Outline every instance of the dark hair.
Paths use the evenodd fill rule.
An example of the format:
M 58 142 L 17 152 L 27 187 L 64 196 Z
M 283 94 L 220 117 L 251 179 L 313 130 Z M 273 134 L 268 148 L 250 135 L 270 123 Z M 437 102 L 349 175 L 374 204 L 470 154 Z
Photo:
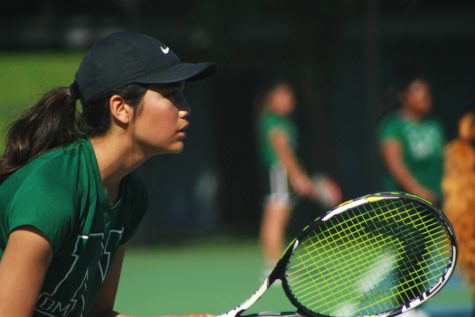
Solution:
M 287 86 L 292 87 L 292 84 L 287 80 L 283 78 L 278 77 L 265 82 L 259 86 L 253 100 L 256 113 L 256 115 L 259 115 L 265 105 L 266 99 L 269 94 L 277 88 L 281 86 Z
M 382 101 L 381 118 L 388 113 L 395 110 L 399 108 L 401 104 L 401 100 L 400 99 L 401 95 L 405 93 L 412 84 L 417 81 L 421 81 L 430 84 L 425 74 L 416 68 L 415 67 L 406 65 L 406 67 L 401 68 L 398 73 L 396 81 L 386 89 L 382 95 Z
M 258 86 L 255 93 L 253 100 L 252 99 L 253 104 L 253 108 L 252 128 L 254 136 L 257 136 L 258 126 L 259 119 L 263 112 L 266 105 L 266 100 L 269 94 L 279 87 L 282 86 L 290 86 L 293 90 L 293 87 L 289 80 L 281 77 L 273 77 L 272 79 L 268 79 Z
M 148 87 L 147 85 L 135 84 L 130 84 L 118 89 L 111 90 L 107 95 L 94 99 L 83 107 L 83 111 L 78 117 L 77 124 L 80 131 L 86 136 L 100 136 L 105 134 L 109 128 L 111 123 L 110 110 L 108 104 L 109 98 L 113 95 L 120 95 L 126 102 L 132 106 L 137 107 L 141 101 Z
M 119 89 L 114 89 L 107 94 L 84 105 L 79 113 L 76 108 L 76 98 L 72 96 L 70 88 L 66 87 L 56 88 L 44 94 L 41 99 L 11 125 L 6 137 L 6 145 L 4 153 L 0 160 L 0 184 L 15 171 L 28 162 L 49 150 L 69 144 L 82 137 L 104 135 L 110 127 L 111 121 L 108 102 L 110 97 L 115 94 L 119 95 L 132 106 L 137 107 L 140 103 L 147 89 L 145 85 L 131 84 Z

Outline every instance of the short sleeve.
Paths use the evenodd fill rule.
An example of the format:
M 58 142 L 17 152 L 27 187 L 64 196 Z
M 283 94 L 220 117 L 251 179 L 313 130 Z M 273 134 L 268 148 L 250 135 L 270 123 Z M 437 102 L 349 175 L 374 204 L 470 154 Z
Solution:
M 267 132 L 269 135 L 273 130 L 277 129 L 283 132 L 288 135 L 289 134 L 288 127 L 284 119 L 276 115 L 271 115 L 269 116 L 268 116 L 266 124 Z
M 7 216 L 7 230 L 9 234 L 16 229 L 23 226 L 30 226 L 35 228 L 45 235 L 52 246 L 54 252 L 56 253 L 64 241 L 68 239 L 73 229 L 75 220 L 75 200 L 74 196 L 75 190 L 71 190 L 69 185 L 61 181 L 61 178 L 56 177 L 49 172 L 39 170 L 34 173 L 26 180 L 21 185 L 16 192 L 9 205 Z
M 383 119 L 378 128 L 377 135 L 379 142 L 381 142 L 393 139 L 400 139 L 400 135 L 397 121 L 393 114 Z
M 146 189 L 144 184 L 140 177 L 136 173 L 132 173 L 128 176 L 127 189 L 127 202 L 124 207 L 125 209 L 123 212 L 126 214 L 124 228 L 125 228 L 124 233 L 121 239 L 120 244 L 124 244 L 130 240 L 134 235 L 147 209 L 148 205 L 148 197 Z

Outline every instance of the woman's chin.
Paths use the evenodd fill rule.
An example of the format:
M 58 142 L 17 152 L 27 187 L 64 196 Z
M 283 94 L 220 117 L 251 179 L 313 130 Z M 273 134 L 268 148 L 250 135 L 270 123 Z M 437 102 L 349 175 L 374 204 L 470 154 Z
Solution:
M 185 148 L 184 143 L 180 141 L 175 143 L 166 149 L 166 153 L 174 154 L 178 154 L 182 152 L 183 152 L 184 148 Z

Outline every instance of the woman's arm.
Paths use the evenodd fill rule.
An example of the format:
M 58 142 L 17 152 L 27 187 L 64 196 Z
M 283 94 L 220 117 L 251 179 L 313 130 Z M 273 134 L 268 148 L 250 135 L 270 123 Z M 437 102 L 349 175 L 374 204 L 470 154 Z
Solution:
M 100 292 L 96 298 L 93 306 L 89 315 L 91 317 L 99 317 L 126 316 L 124 315 L 119 315 L 113 311 L 114 304 L 119 282 L 122 265 L 126 247 L 122 244 L 117 251 L 115 256 L 113 260 L 111 268 L 107 275 Z
M 381 142 L 381 151 L 384 162 L 392 176 L 396 179 L 403 189 L 409 192 L 425 198 L 432 202 L 437 202 L 437 196 L 427 188 L 423 187 L 411 173 L 407 167 L 403 159 L 402 147 L 398 141 L 394 139 L 392 139 Z
M 117 251 L 113 261 L 112 266 L 105 280 L 101 291 L 98 296 L 97 296 L 89 317 L 133 317 L 131 316 L 118 313 L 113 310 L 116 295 L 119 283 L 123 260 L 124 258 L 126 247 L 125 245 L 121 245 Z M 187 315 L 180 315 L 180 317 L 211 317 L 214 315 L 206 314 L 191 314 Z M 177 316 L 166 316 L 169 317 L 179 317 Z
M 53 255 L 52 247 L 49 242 L 43 234 L 37 230 L 31 227 L 21 227 L 10 234 L 3 256 L 0 262 L 0 316 L 30 317 L 33 314 L 37 301 L 47 270 Z
M 289 144 L 287 135 L 279 129 L 272 129 L 270 133 L 270 140 L 281 162 L 284 166 L 288 174 L 290 184 L 296 193 L 301 196 L 310 197 L 315 195 L 315 189 L 312 182 L 300 164 Z

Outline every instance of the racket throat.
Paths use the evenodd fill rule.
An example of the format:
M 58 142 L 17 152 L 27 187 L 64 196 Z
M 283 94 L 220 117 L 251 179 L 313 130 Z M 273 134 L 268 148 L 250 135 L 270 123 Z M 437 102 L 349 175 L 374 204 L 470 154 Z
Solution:
M 271 280 L 271 279 L 270 275 L 264 282 L 256 291 L 253 295 L 241 304 L 235 308 L 223 314 L 216 316 L 217 317 L 235 317 L 239 316 L 250 307 L 260 299 L 260 298 L 265 292 L 272 284 L 275 280 L 275 278 Z

